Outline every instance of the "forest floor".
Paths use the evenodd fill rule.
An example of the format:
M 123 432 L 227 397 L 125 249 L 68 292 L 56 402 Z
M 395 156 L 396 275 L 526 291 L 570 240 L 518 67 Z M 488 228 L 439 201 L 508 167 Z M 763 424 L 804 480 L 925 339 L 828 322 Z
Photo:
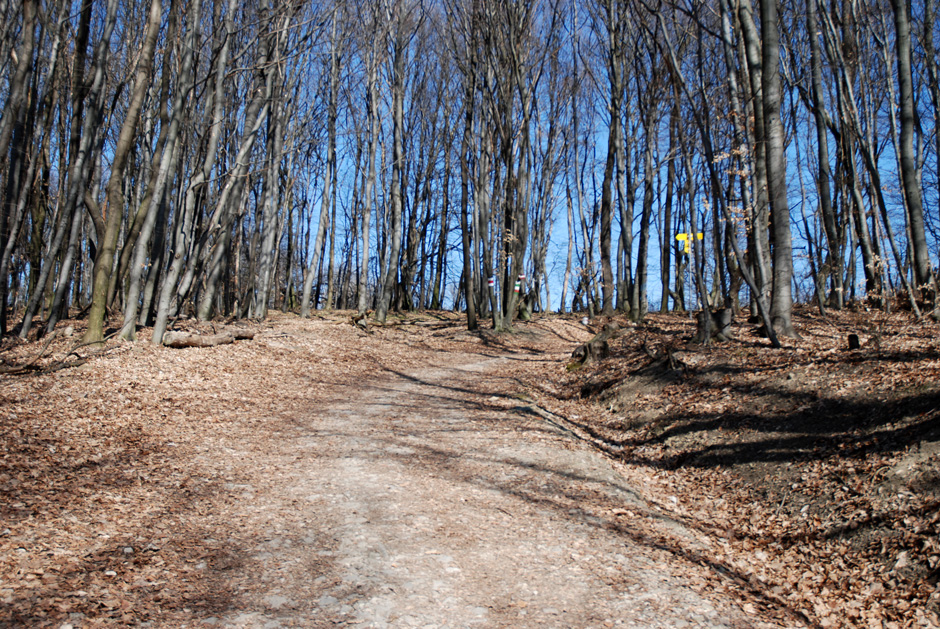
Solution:
M 170 349 L 141 340 L 80 348 L 81 321 L 63 321 L 52 338 L 28 342 L 3 340 L 0 359 L 0 627 L 185 626 L 545 627 L 940 627 L 940 338 L 936 324 L 913 322 L 908 315 L 849 311 L 823 318 L 805 311 L 795 317 L 802 338 L 777 351 L 738 323 L 732 341 L 706 347 L 689 344 L 695 323 L 681 315 L 651 315 L 641 327 L 625 322 L 606 360 L 571 370 L 569 355 L 607 321 L 555 316 L 518 324 L 515 334 L 469 333 L 451 313 L 409 314 L 363 330 L 341 311 L 305 320 L 277 313 L 261 324 L 247 324 L 255 338 L 215 347 Z M 848 333 L 861 336 L 861 349 L 847 350 Z M 209 333 L 216 329 L 180 321 L 179 327 Z

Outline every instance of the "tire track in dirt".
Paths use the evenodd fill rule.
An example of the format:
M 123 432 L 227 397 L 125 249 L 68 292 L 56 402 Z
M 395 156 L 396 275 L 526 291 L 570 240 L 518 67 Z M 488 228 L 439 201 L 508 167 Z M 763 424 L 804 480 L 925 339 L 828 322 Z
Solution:
M 605 509 L 647 512 L 644 504 L 603 457 L 505 397 L 486 395 L 486 379 L 500 361 L 467 356 L 462 363 L 448 354 L 447 363 L 408 373 L 388 372 L 385 378 L 337 389 L 335 403 L 298 418 L 281 443 L 280 459 L 292 461 L 288 471 L 266 476 L 264 495 L 248 498 L 255 513 L 268 513 L 270 536 L 258 546 L 252 559 L 265 592 L 239 604 L 239 611 L 204 622 L 226 626 L 265 627 L 304 626 L 415 627 L 778 627 L 743 611 L 739 599 L 715 600 L 703 597 L 692 588 L 690 576 L 707 570 L 606 525 Z M 277 513 L 289 513 L 305 530 L 279 523 Z

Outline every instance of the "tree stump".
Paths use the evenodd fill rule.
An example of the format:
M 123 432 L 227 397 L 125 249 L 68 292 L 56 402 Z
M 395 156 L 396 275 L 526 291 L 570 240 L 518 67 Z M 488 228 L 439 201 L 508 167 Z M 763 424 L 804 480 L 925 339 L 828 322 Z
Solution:
M 714 312 L 705 310 L 697 314 L 697 328 L 696 333 L 691 342 L 694 343 L 704 343 L 706 344 L 712 340 L 723 341 L 729 341 L 731 338 L 731 324 L 733 320 L 733 310 L 730 308 L 723 308 Z
M 356 315 L 352 316 L 350 320 L 353 326 L 369 334 L 373 334 L 369 327 L 368 319 L 372 312 L 371 310 L 364 313 L 357 313 Z
M 624 333 L 617 323 L 612 322 L 605 325 L 603 329 L 592 339 L 576 348 L 572 353 L 573 363 L 579 367 L 594 361 L 599 361 L 608 357 L 610 353 L 609 340 L 617 337 Z

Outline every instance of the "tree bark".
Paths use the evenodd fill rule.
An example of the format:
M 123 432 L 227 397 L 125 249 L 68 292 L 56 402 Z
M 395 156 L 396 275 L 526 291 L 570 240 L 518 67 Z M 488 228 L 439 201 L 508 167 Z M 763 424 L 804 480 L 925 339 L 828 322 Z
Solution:
M 474 104 L 476 89 L 476 65 L 472 55 L 472 42 L 468 41 L 465 51 L 468 65 L 463 76 L 464 84 L 464 128 L 460 148 L 461 188 L 460 197 L 460 218 L 462 243 L 463 277 L 466 306 L 467 326 L 470 331 L 477 329 L 476 292 L 474 284 L 472 235 L 472 220 L 469 193 L 471 175 L 468 157 L 471 148 L 474 122 Z
M 272 94 L 273 101 L 269 107 L 272 111 L 268 121 L 267 145 L 266 156 L 268 161 L 265 175 L 263 197 L 263 221 L 259 267 L 259 278 L 253 311 L 256 318 L 263 319 L 267 317 L 268 305 L 275 280 L 277 244 L 280 240 L 281 226 L 280 163 L 283 151 L 283 142 L 285 130 L 285 117 L 289 114 L 283 109 L 290 106 L 283 99 L 277 98 L 284 90 L 279 86 Z M 275 54 L 274 66 L 279 74 L 283 54 L 278 50 Z M 280 108 L 275 104 L 280 101 Z
M 245 128 L 249 130 L 243 138 L 232 170 L 222 190 L 212 217 L 195 250 L 195 255 L 201 256 L 208 246 L 208 239 L 212 233 L 217 233 L 217 241 L 208 256 L 207 278 L 197 305 L 197 319 L 206 320 L 211 317 L 230 246 L 233 227 L 245 193 L 245 181 L 249 163 L 249 156 L 268 112 L 273 81 L 264 68 L 268 59 L 267 54 L 263 53 L 259 61 L 258 80 L 264 82 L 265 89 L 255 95 L 249 103 L 245 115 Z M 192 215 L 190 208 L 194 208 L 198 189 L 207 179 L 216 161 L 217 146 L 220 142 L 223 110 L 224 82 L 230 50 L 230 40 L 235 30 L 234 15 L 237 1 L 229 0 L 225 21 L 225 30 L 214 67 L 213 81 L 207 106 L 212 112 L 212 119 L 207 142 L 208 149 L 201 170 L 195 174 L 187 190 L 184 208 L 184 219 Z M 169 275 L 178 278 L 183 263 L 182 252 L 178 251 L 179 257 L 175 257 Z M 158 320 L 155 326 L 154 342 L 159 342 L 156 338 L 156 328 L 165 326 L 166 320 L 158 315 Z M 168 312 L 171 293 L 167 293 L 168 297 L 165 303 Z
M 3 104 L 3 112 L 0 116 L 0 156 L 5 156 L 10 146 L 14 128 L 21 112 L 22 107 L 26 105 L 30 81 L 31 69 L 33 65 L 33 58 L 36 45 L 36 23 L 40 4 L 38 0 L 24 0 L 22 4 L 23 14 L 23 24 L 22 29 L 23 37 L 19 51 L 14 56 L 15 69 L 11 78 L 7 94 L 7 99 Z M 5 204 L 0 210 L 0 223 L 4 223 L 7 218 L 7 208 Z
M 765 134 L 768 185 L 771 208 L 773 239 L 773 290 L 771 312 L 775 332 L 781 335 L 794 337 L 799 336 L 791 323 L 793 266 L 789 207 L 787 195 L 785 144 L 785 136 L 781 115 L 782 89 L 780 73 L 780 51 L 778 21 L 776 0 L 760 0 L 761 21 L 762 79 L 761 84 Z
M 375 315 L 376 320 L 381 323 L 385 323 L 393 292 L 398 280 L 399 260 L 402 239 L 402 216 L 404 177 L 404 150 L 403 146 L 404 122 L 405 76 L 406 48 L 409 40 L 415 36 L 415 29 L 409 33 L 405 31 L 407 17 L 399 1 L 395 6 L 395 32 L 392 37 L 392 80 L 391 87 L 393 128 L 392 147 L 392 163 L 390 187 L 391 209 L 390 225 L 391 235 L 391 245 L 388 255 L 388 263 L 384 284 L 378 288 L 380 292 Z M 392 22 L 391 8 L 387 8 L 388 20 Z
M 96 256 L 92 294 L 92 304 L 88 320 L 88 327 L 83 339 L 83 343 L 100 343 L 103 339 L 103 331 L 107 307 L 107 292 L 113 264 L 116 245 L 124 215 L 125 203 L 123 187 L 124 171 L 132 148 L 141 109 L 151 78 L 155 50 L 162 12 L 162 0 L 151 0 L 144 38 L 141 46 L 131 100 L 114 152 L 111 173 L 107 188 L 107 208 L 106 228 Z
M 174 331 L 168 332 L 163 336 L 162 343 L 164 346 L 174 348 L 197 348 L 214 347 L 220 345 L 233 343 L 237 340 L 249 340 L 253 339 L 255 334 L 253 331 L 235 330 L 225 330 L 219 333 L 208 335 Z
M 622 141 L 621 118 L 621 104 L 624 90 L 622 76 L 623 61 L 622 46 L 622 16 L 618 10 L 619 0 L 606 0 L 602 7 L 605 32 L 605 56 L 609 85 L 608 111 L 610 119 L 605 165 L 601 193 L 600 216 L 600 248 L 602 283 L 602 315 L 613 315 L 613 303 L 615 287 L 611 261 L 611 242 L 614 178 L 618 152 L 621 148 Z M 631 225 L 622 225 L 622 230 L 631 230 Z
M 48 249 L 42 265 L 36 287 L 43 287 L 52 273 L 55 259 L 67 234 L 71 234 L 66 255 L 59 270 L 59 280 L 53 300 L 54 305 L 62 302 L 68 288 L 67 279 L 70 275 L 75 243 L 81 223 L 81 205 L 83 195 L 87 199 L 90 195 L 85 185 L 92 169 L 92 165 L 101 148 L 98 138 L 100 134 L 98 124 L 101 118 L 102 93 L 105 82 L 105 69 L 109 59 L 111 34 L 115 25 L 118 4 L 117 0 L 109 0 L 107 6 L 100 39 L 95 50 L 91 83 L 86 92 L 84 85 L 73 93 L 70 138 L 70 162 L 68 168 L 67 193 L 59 213 L 51 245 Z M 30 296 L 19 331 L 19 338 L 26 338 L 43 297 L 41 288 Z M 81 14 L 76 44 L 79 48 L 76 59 L 76 64 L 80 59 L 83 68 L 85 57 L 83 43 L 87 44 L 89 25 L 91 18 L 91 3 Z M 88 109 L 82 121 L 81 113 L 87 104 Z
M 925 232 L 923 202 L 913 144 L 915 119 L 911 43 L 910 6 L 909 0 L 891 0 L 895 21 L 900 122 L 900 154 L 901 178 L 910 231 L 915 288 L 919 290 L 926 301 L 934 302 L 936 295 Z
M 308 317 L 312 308 L 316 308 L 319 304 L 310 305 L 314 280 L 319 283 L 320 279 L 321 254 L 325 241 L 330 214 L 331 188 L 334 183 L 336 164 L 336 127 L 339 74 L 339 43 L 336 38 L 338 17 L 334 9 L 332 20 L 331 34 L 330 71 L 327 122 L 328 135 L 327 142 L 327 156 L 317 233 L 311 260 L 305 275 L 301 303 L 301 318 Z
M 831 286 L 828 300 L 830 306 L 837 310 L 842 310 L 844 303 L 844 288 L 842 282 L 842 260 L 840 239 L 838 235 L 837 222 L 831 198 L 828 141 L 825 108 L 825 100 L 822 81 L 822 57 L 818 39 L 817 0 L 807 0 L 807 24 L 810 52 L 813 112 L 817 139 L 817 155 L 818 159 L 817 178 L 817 188 L 819 199 L 819 208 L 825 233 L 829 260 L 828 264 Z
M 379 141 L 379 108 L 378 71 L 379 61 L 378 56 L 380 37 L 378 30 L 378 11 L 373 7 L 372 21 L 374 29 L 368 62 L 367 95 L 367 117 L 369 124 L 368 162 L 363 197 L 362 236 L 362 248 L 360 270 L 358 281 L 358 314 L 365 314 L 368 304 L 370 255 L 371 217 L 376 179 L 376 157 Z
M 142 222 L 133 251 L 133 262 L 130 267 L 127 298 L 125 302 L 124 321 L 119 336 L 126 340 L 135 340 L 142 278 L 150 242 L 170 175 L 174 171 L 179 155 L 179 135 L 186 102 L 192 89 L 193 67 L 193 55 L 197 45 L 198 26 L 201 9 L 201 0 L 195 0 L 187 13 L 189 21 L 180 74 L 180 80 L 172 107 L 173 114 L 168 122 L 164 116 L 164 124 L 169 122 L 162 154 L 145 201 L 145 216 Z M 164 64 L 165 82 L 162 103 L 165 107 L 168 91 L 170 60 L 168 51 Z M 176 11 L 176 0 L 171 0 L 170 14 Z
M 754 117 L 753 129 L 754 139 L 751 145 L 755 152 L 752 158 L 754 200 L 750 218 L 749 243 L 751 251 L 750 262 L 753 266 L 755 279 L 760 295 L 766 299 L 770 299 L 772 266 L 770 244 L 768 239 L 769 229 L 769 187 L 766 154 L 766 132 L 765 115 L 762 104 L 763 100 L 763 67 L 761 37 L 754 22 L 751 0 L 742 0 L 739 4 L 738 18 L 741 29 L 741 37 L 750 89 L 750 115 Z

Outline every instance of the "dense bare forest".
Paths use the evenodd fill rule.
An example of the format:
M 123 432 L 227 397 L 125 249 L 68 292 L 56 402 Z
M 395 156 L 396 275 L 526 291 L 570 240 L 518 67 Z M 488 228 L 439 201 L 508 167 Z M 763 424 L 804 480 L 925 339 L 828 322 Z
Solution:
M 490 3 L 477 0 L 342 2 L 183 0 L 119 1 L 0 1 L 0 256 L 0 335 L 42 335 L 70 312 L 88 316 L 87 343 L 102 340 L 108 312 L 124 312 L 121 336 L 132 339 L 139 325 L 152 327 L 156 343 L 178 315 L 265 318 L 268 309 L 354 308 L 383 320 L 389 310 L 454 308 L 466 312 L 469 327 L 488 317 L 498 330 L 530 312 L 556 308 L 642 317 L 650 310 L 749 306 L 771 336 L 796 334 L 789 317 L 793 301 L 813 301 L 821 311 L 864 299 L 881 308 L 898 303 L 920 315 L 935 307 L 940 90 L 934 0 L 855 2 L 739 0 L 543 0 Z

